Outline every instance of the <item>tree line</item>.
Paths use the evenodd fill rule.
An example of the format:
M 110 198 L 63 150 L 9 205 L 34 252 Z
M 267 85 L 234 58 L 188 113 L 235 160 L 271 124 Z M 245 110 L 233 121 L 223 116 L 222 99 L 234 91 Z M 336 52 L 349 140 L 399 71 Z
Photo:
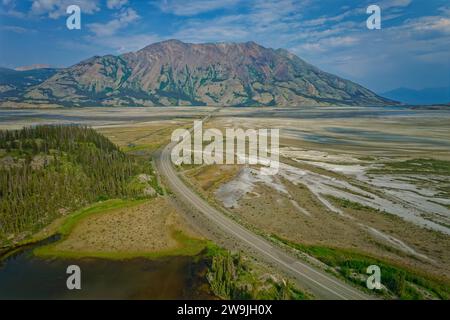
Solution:
M 124 153 L 108 139 L 91 128 L 73 125 L 45 125 L 13 130 L 0 130 L 0 242 L 25 231 L 33 231 L 47 224 L 57 217 L 96 201 L 112 198 L 142 197 L 142 190 L 136 187 L 136 177 L 142 173 L 152 178 L 149 183 L 157 190 L 157 184 L 150 163 L 144 159 L 131 156 Z

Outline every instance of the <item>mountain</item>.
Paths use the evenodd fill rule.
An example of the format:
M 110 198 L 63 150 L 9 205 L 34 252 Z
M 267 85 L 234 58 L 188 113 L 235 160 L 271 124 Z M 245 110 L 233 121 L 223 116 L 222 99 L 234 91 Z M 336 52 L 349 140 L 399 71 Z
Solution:
M 93 57 L 66 69 L 62 69 L 41 83 L 28 89 L 22 97 L 26 101 L 36 103 L 55 103 L 67 105 L 93 106 L 98 105 L 131 106 L 208 105 L 241 106 L 261 105 L 266 106 L 332 105 L 378 105 L 395 104 L 390 100 L 386 99 L 359 85 L 322 71 L 282 48 L 276 50 L 263 47 L 253 42 L 240 43 L 188 44 L 174 39 L 150 45 L 136 52 L 127 53 L 119 56 L 110 55 Z
M 400 88 L 386 92 L 383 96 L 399 101 L 409 104 L 415 105 L 428 104 L 448 104 L 450 101 L 450 87 L 438 87 L 436 88 L 427 88 L 419 90 L 410 89 L 406 88 Z
M 0 68 L 0 99 L 7 100 L 16 100 L 22 96 L 26 91 L 32 87 L 42 83 L 49 78 L 55 74 L 59 70 L 50 68 L 37 69 L 22 71 L 18 71 L 11 69 L 4 68 Z
M 19 71 L 27 71 L 39 69 L 47 69 L 51 68 L 50 65 L 44 64 L 32 64 L 34 65 L 27 66 L 23 66 L 14 68 L 14 70 Z

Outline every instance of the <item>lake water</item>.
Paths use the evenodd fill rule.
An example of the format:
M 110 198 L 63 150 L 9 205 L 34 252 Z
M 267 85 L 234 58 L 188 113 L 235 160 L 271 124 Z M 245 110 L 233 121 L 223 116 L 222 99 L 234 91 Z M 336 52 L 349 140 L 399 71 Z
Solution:
M 205 277 L 206 265 L 204 260 L 191 257 L 173 257 L 154 260 L 150 260 L 141 258 L 121 261 L 116 261 L 101 259 L 82 259 L 74 260 L 38 258 L 32 254 L 33 247 L 28 247 L 12 255 L 0 262 L 0 299 L 211 299 L 215 298 L 210 289 Z M 81 290 L 68 290 L 66 286 L 67 276 L 66 271 L 68 266 L 73 264 L 81 267 Z

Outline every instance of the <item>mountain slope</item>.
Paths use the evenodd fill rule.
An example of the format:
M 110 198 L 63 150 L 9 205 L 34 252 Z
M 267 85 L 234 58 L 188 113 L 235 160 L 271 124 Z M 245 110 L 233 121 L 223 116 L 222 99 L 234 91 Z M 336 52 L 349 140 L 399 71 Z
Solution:
M 12 98 L 17 97 L 23 94 L 30 88 L 43 82 L 52 76 L 57 72 L 57 69 L 47 68 L 43 68 L 30 70 L 20 71 L 4 68 L 0 68 L 0 98 Z
M 138 51 L 118 56 L 96 56 L 57 73 L 42 83 L 28 90 L 24 96 L 28 101 L 41 101 L 71 105 L 142 105 L 146 106 L 191 105 L 213 105 L 236 106 L 257 105 L 280 106 L 344 104 L 345 105 L 383 105 L 394 103 L 379 96 L 367 89 L 354 83 L 324 72 L 305 62 L 282 48 L 277 50 L 265 48 L 253 42 L 242 43 L 190 44 L 175 40 L 170 40 L 150 45 Z

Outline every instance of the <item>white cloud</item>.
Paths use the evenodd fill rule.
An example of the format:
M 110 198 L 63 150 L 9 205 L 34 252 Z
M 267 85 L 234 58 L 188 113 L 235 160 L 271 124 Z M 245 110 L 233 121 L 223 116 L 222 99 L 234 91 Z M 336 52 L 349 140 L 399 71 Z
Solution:
M 25 14 L 17 10 L 16 9 L 16 1 L 14 0 L 2 0 L 2 8 L 0 8 L 0 14 L 5 15 L 12 17 L 19 18 L 24 18 L 25 16 Z
M 118 31 L 126 27 L 131 23 L 139 19 L 140 17 L 135 10 L 131 8 L 126 8 L 116 15 L 116 18 L 106 23 L 96 23 L 88 24 L 88 28 L 97 36 L 103 37 L 104 36 L 110 36 L 114 35 Z
M 185 24 L 179 31 L 172 35 L 172 38 L 179 39 L 188 42 L 200 43 L 203 42 L 216 42 L 239 41 L 246 39 L 249 35 L 248 31 L 241 26 L 242 17 L 238 15 L 234 16 L 228 16 L 215 19 L 207 22 L 199 20 L 192 20 Z
M 173 37 L 182 40 L 192 42 L 231 41 L 243 41 L 252 40 L 267 45 L 275 45 L 286 42 L 288 38 L 292 38 L 293 34 L 298 34 L 298 30 L 301 23 L 301 18 L 302 10 L 307 1 L 289 0 L 271 0 L 261 1 L 253 0 L 246 2 L 248 11 L 244 13 L 221 16 L 207 20 L 194 18 L 190 18 L 180 25 L 177 32 L 173 33 Z
M 423 17 L 415 19 L 408 20 L 405 26 L 413 31 L 418 32 L 426 32 L 435 31 L 450 34 L 450 18 L 441 16 L 426 16 L 428 17 Z
M 128 0 L 107 0 L 107 5 L 108 9 L 119 9 L 121 8 L 128 3 Z
M 341 21 L 352 14 L 353 12 L 354 11 L 350 10 L 334 16 L 324 16 L 317 18 L 305 21 L 302 22 L 302 25 L 306 27 L 309 26 L 313 27 L 314 26 L 318 26 L 331 22 L 337 22 Z
M 3 30 L 8 31 L 16 33 L 21 34 L 27 33 L 29 30 L 25 28 L 17 26 L 5 25 L 0 27 L 2 31 Z
M 86 37 L 87 42 L 91 44 L 95 45 L 97 53 L 99 47 L 103 47 L 108 51 L 113 50 L 117 54 L 121 54 L 136 51 L 152 43 L 157 42 L 162 40 L 158 35 L 150 34 L 137 34 L 135 35 L 118 36 L 98 37 L 90 36 Z
M 352 36 L 337 36 L 333 37 L 329 37 L 325 38 L 315 41 L 304 43 L 298 46 L 290 49 L 296 52 L 301 51 L 307 51 L 310 53 L 328 52 L 327 51 L 345 48 L 353 46 L 359 42 L 359 38 Z
M 440 7 L 438 10 L 444 14 L 446 16 L 450 16 L 450 7 Z
M 402 8 L 407 7 L 411 4 L 412 0 L 383 0 L 385 1 L 381 1 L 379 5 L 380 6 L 382 10 L 387 10 L 393 8 Z
M 434 16 L 426 16 L 410 19 L 405 20 L 404 24 L 400 28 L 405 31 L 411 31 L 421 33 L 435 32 L 439 32 L 445 34 L 450 34 L 450 7 L 442 7 L 437 10 L 442 14 Z
M 99 0 L 33 0 L 32 3 L 30 13 L 34 15 L 48 15 L 49 18 L 56 19 L 66 14 L 66 10 L 68 6 L 73 5 L 77 5 L 81 8 L 81 12 L 85 14 L 92 14 L 100 10 L 99 5 Z
M 319 66 L 325 70 L 353 80 L 381 92 L 400 86 L 411 87 L 436 86 L 437 81 L 448 83 L 449 66 L 448 53 L 450 49 L 450 24 L 449 17 L 442 16 L 423 16 L 405 20 L 400 24 L 384 27 L 378 32 L 369 31 L 361 26 L 340 30 L 335 34 L 335 26 L 328 29 L 319 30 L 316 34 L 307 31 L 303 43 L 291 47 L 292 51 L 313 64 Z M 331 36 L 323 37 L 328 34 L 333 34 L 334 39 L 326 40 Z
M 153 1 L 152 3 L 165 13 L 169 13 L 181 16 L 193 16 L 202 13 L 219 9 L 224 8 L 230 7 L 238 3 L 241 0 L 193 0 L 189 1 L 181 0 L 165 0 L 161 1 Z

